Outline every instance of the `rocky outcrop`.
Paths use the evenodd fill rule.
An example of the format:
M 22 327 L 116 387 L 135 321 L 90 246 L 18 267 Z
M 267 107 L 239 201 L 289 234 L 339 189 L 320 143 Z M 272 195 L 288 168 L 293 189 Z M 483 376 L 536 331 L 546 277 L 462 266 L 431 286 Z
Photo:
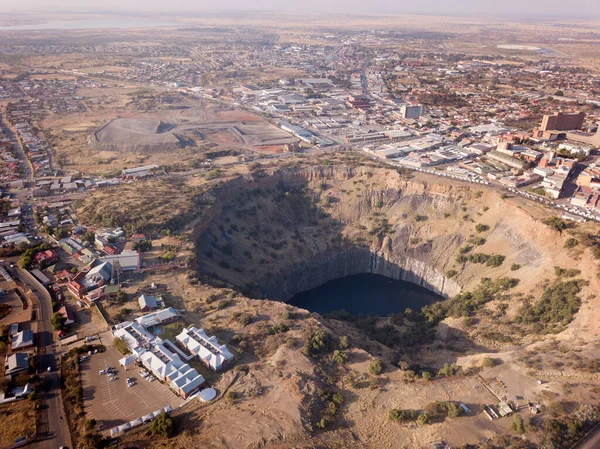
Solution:
M 266 278 L 257 280 L 257 284 L 265 298 L 286 301 L 290 299 L 297 293 L 311 289 L 337 278 L 364 273 L 377 274 L 419 285 L 444 297 L 450 297 L 460 292 L 460 286 L 455 282 L 447 278 L 433 267 L 422 261 L 403 255 L 392 256 L 391 259 L 381 252 L 373 252 L 363 248 L 356 248 L 351 250 L 325 255 L 321 255 L 310 260 L 302 261 L 282 267 L 279 273 L 273 274 Z

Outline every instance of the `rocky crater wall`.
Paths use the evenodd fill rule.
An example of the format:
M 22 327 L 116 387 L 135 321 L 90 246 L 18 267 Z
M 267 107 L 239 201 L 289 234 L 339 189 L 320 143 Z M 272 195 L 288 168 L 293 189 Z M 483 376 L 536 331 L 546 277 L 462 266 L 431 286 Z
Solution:
M 312 289 L 329 281 L 347 276 L 365 273 L 377 274 L 398 280 L 402 280 L 419 285 L 444 297 L 451 297 L 460 292 L 461 288 L 457 283 L 447 278 L 430 265 L 422 261 L 400 254 L 386 254 L 382 251 L 373 252 L 365 248 L 356 248 L 334 253 L 327 255 L 320 255 L 314 258 L 283 267 L 279 272 L 263 279 L 258 279 L 257 283 L 265 298 L 283 301 L 289 301 L 295 294 Z

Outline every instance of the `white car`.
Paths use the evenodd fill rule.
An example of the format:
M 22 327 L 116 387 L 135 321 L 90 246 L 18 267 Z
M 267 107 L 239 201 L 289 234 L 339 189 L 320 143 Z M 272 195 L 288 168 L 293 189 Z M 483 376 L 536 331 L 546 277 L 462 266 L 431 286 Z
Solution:
M 106 370 L 102 369 L 104 370 L 100 370 L 99 373 L 99 375 L 103 375 L 106 374 Z

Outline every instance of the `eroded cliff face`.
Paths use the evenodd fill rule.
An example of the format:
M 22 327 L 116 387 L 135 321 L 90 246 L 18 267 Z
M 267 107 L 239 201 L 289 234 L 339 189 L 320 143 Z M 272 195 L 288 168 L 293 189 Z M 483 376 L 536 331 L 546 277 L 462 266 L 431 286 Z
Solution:
M 309 290 L 337 278 L 364 273 L 378 274 L 399 280 L 410 282 L 424 287 L 445 297 L 450 297 L 460 292 L 460 286 L 455 282 L 447 278 L 432 266 L 422 261 L 407 256 L 403 254 L 387 254 L 383 251 L 373 252 L 365 248 L 354 248 L 347 250 L 337 251 L 330 254 L 322 254 L 310 260 L 299 261 L 285 266 L 278 272 L 257 281 L 258 286 L 265 298 L 282 301 L 287 301 L 300 292 Z
M 317 166 L 297 169 L 282 169 L 255 179 L 237 179 L 222 186 L 215 194 L 218 199 L 209 220 L 205 220 L 194 230 L 198 246 L 197 269 L 201 272 L 222 280 L 252 296 L 286 301 L 296 294 L 337 278 L 362 273 L 378 274 L 420 285 L 448 298 L 461 290 L 460 284 L 444 275 L 454 248 L 464 242 L 465 237 L 454 229 L 432 233 L 433 221 L 459 212 L 463 200 L 471 194 L 469 188 L 431 185 L 406 178 L 394 170 L 343 166 L 327 167 Z

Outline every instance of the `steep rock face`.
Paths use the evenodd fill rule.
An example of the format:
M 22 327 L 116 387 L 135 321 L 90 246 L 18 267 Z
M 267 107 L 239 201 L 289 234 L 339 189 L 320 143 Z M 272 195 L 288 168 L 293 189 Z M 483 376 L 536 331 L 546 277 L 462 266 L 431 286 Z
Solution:
M 445 297 L 450 297 L 460 292 L 460 286 L 455 282 L 448 279 L 433 267 L 422 261 L 400 254 L 387 254 L 382 251 L 374 252 L 364 248 L 356 248 L 345 251 L 337 252 L 327 255 L 323 254 L 311 259 L 284 266 L 279 272 L 257 281 L 265 298 L 283 301 L 287 301 L 297 293 L 311 289 L 337 278 L 364 273 L 378 274 L 395 279 L 410 282 L 424 287 Z

